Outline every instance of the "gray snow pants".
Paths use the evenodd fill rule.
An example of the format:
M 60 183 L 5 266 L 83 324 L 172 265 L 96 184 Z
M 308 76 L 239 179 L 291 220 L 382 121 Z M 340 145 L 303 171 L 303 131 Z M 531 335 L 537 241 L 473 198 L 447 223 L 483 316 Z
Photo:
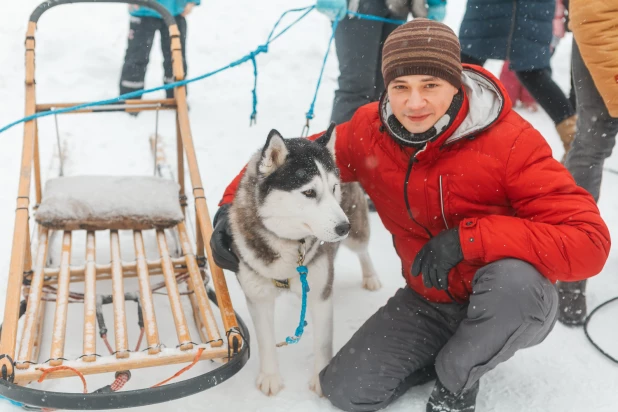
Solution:
M 576 43 L 573 41 L 572 67 L 576 97 L 578 118 L 577 123 L 577 132 L 573 143 L 566 160 L 565 165 L 574 178 L 577 184 L 587 190 L 598 201 L 601 185 L 604 161 L 611 155 L 618 132 L 618 118 L 611 117 L 596 87 L 590 74 L 583 61 Z
M 454 393 L 469 389 L 484 374 L 513 356 L 517 350 L 530 347 L 542 342 L 552 329 L 556 321 L 558 298 L 555 286 L 528 263 L 514 259 L 505 259 L 487 265 L 478 270 L 473 280 L 473 291 L 468 304 L 429 302 L 409 288 L 401 289 L 381 308 L 369 318 L 320 373 L 320 382 L 323 393 L 333 405 L 345 411 L 374 411 L 386 407 L 411 387 L 431 380 L 436 374 L 447 389 Z
M 339 86 L 335 93 L 331 117 L 331 121 L 339 124 L 350 120 L 356 110 L 363 105 L 378 100 L 385 88 L 381 70 L 382 46 L 387 36 L 395 29 L 397 25 L 363 19 L 346 17 L 339 23 L 335 35 L 335 46 L 339 63 L 340 75 L 338 81 Z M 387 7 L 384 0 L 359 0 L 358 13 L 401 20 L 406 20 L 406 16 L 394 16 Z

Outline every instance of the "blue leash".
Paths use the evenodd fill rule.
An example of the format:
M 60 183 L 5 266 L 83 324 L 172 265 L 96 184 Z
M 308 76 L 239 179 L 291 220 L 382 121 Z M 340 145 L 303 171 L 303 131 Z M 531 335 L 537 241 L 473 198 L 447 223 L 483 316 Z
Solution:
M 308 268 L 302 264 L 297 267 L 297 272 L 299 273 L 302 289 L 302 297 L 300 319 L 299 324 L 294 333 L 294 336 L 288 336 L 285 340 L 285 342 L 282 342 L 276 345 L 278 347 L 285 346 L 298 343 L 303 335 L 305 326 L 307 326 L 306 316 L 307 300 L 307 295 L 310 290 L 307 280 Z
M 265 44 L 259 46 L 253 51 L 226 66 L 194 78 L 179 81 L 148 89 L 140 90 L 124 94 L 114 98 L 86 103 L 70 107 L 51 110 L 34 114 L 20 119 L 0 128 L 0 134 L 19 124 L 39 118 L 57 114 L 62 114 L 90 107 L 110 104 L 137 97 L 157 91 L 170 89 L 205 79 L 223 71 L 230 69 L 251 60 L 254 70 L 254 86 L 252 90 L 252 112 L 250 118 L 250 124 L 255 123 L 257 116 L 257 81 L 258 71 L 256 58 L 259 54 L 268 52 L 269 45 L 308 15 L 316 6 L 308 6 L 310 7 L 292 9 L 285 11 L 276 22 Z M 314 108 L 327 59 L 338 23 L 334 21 L 332 28 L 332 32 L 323 61 L 315 91 L 309 110 L 306 114 L 306 124 L 303 130 L 303 134 L 308 134 L 310 120 L 314 118 Z M 381 17 L 353 12 L 348 10 L 348 15 L 358 18 L 395 24 L 402 24 L 406 21 L 389 19 Z M 275 35 L 276 29 L 286 15 L 294 12 L 303 12 L 303 14 Z
M 304 329 L 307 324 L 306 319 L 307 295 L 310 290 L 307 280 L 308 269 L 304 264 L 306 253 L 306 248 L 305 241 L 301 240 L 299 245 L 298 252 L 297 271 L 299 274 L 302 290 L 302 295 L 300 319 L 299 324 L 295 331 L 294 336 L 288 336 L 285 341 L 275 345 L 278 347 L 285 346 L 297 343 L 301 338 L 304 332 Z

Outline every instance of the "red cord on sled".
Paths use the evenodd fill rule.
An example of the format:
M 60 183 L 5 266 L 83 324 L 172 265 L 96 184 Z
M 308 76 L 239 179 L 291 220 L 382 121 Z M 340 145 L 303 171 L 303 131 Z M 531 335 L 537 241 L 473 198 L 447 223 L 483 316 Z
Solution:
M 75 373 L 82 380 L 83 386 L 83 393 L 88 393 L 86 381 L 84 376 L 81 372 L 74 368 L 67 366 L 56 366 L 58 367 L 44 368 L 38 369 L 43 372 L 43 373 L 37 382 L 41 383 L 45 379 L 49 373 L 62 370 L 69 370 Z
M 175 378 L 179 376 L 193 367 L 199 360 L 204 350 L 203 346 L 202 348 L 199 348 L 191 364 L 188 365 L 179 371 L 171 377 L 159 383 L 152 386 L 150 387 L 153 388 L 158 387 L 165 384 Z

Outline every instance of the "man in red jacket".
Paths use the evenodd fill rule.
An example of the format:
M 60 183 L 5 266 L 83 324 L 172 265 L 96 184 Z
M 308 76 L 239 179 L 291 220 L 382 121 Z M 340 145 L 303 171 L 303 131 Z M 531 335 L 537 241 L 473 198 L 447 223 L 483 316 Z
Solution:
M 551 149 L 539 132 L 512 110 L 509 98 L 497 79 L 479 66 L 461 65 L 459 40 L 447 25 L 417 18 L 393 31 L 384 44 L 382 70 L 387 90 L 379 102 L 362 106 L 350 121 L 336 126 L 335 154 L 342 181 L 359 181 L 371 198 L 384 225 L 391 232 L 408 287 L 402 288 L 357 331 L 319 375 L 322 391 L 336 407 L 349 411 L 374 411 L 385 407 L 409 388 L 437 376 L 436 384 L 427 405 L 427 411 L 474 411 L 481 376 L 522 349 L 541 343 L 551 330 L 556 320 L 558 298 L 553 282 L 583 280 L 600 272 L 610 251 L 610 235 L 590 194 L 578 187 L 566 169 L 552 157 Z M 230 270 L 237 268 L 238 260 L 231 251 L 226 205 L 233 200 L 240 176 L 227 189 L 218 212 L 211 244 L 217 264 Z

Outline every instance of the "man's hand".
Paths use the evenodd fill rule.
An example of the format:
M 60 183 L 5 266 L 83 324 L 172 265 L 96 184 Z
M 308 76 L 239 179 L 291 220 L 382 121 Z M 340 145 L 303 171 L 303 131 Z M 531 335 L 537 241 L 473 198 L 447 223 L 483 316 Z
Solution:
M 215 263 L 220 267 L 237 273 L 239 269 L 239 260 L 232 250 L 232 244 L 233 240 L 229 223 L 228 210 L 231 205 L 227 204 L 222 206 L 221 206 L 215 215 L 213 223 L 214 228 L 212 236 L 210 241 L 210 245 Z
M 316 5 L 316 9 L 320 12 L 324 14 L 332 20 L 336 20 L 338 21 L 344 18 L 346 14 L 347 10 L 347 0 L 317 0 Z
M 188 2 L 185 7 L 182 13 L 181 12 L 181 16 L 185 17 L 189 14 L 190 14 L 196 3 Z
M 459 238 L 459 233 L 458 229 L 450 229 L 442 232 L 428 241 L 418 253 L 412 266 L 411 274 L 415 277 L 422 273 L 424 285 L 428 288 L 433 287 L 440 290 L 448 290 L 448 277 L 450 270 L 463 260 L 463 255 Z

